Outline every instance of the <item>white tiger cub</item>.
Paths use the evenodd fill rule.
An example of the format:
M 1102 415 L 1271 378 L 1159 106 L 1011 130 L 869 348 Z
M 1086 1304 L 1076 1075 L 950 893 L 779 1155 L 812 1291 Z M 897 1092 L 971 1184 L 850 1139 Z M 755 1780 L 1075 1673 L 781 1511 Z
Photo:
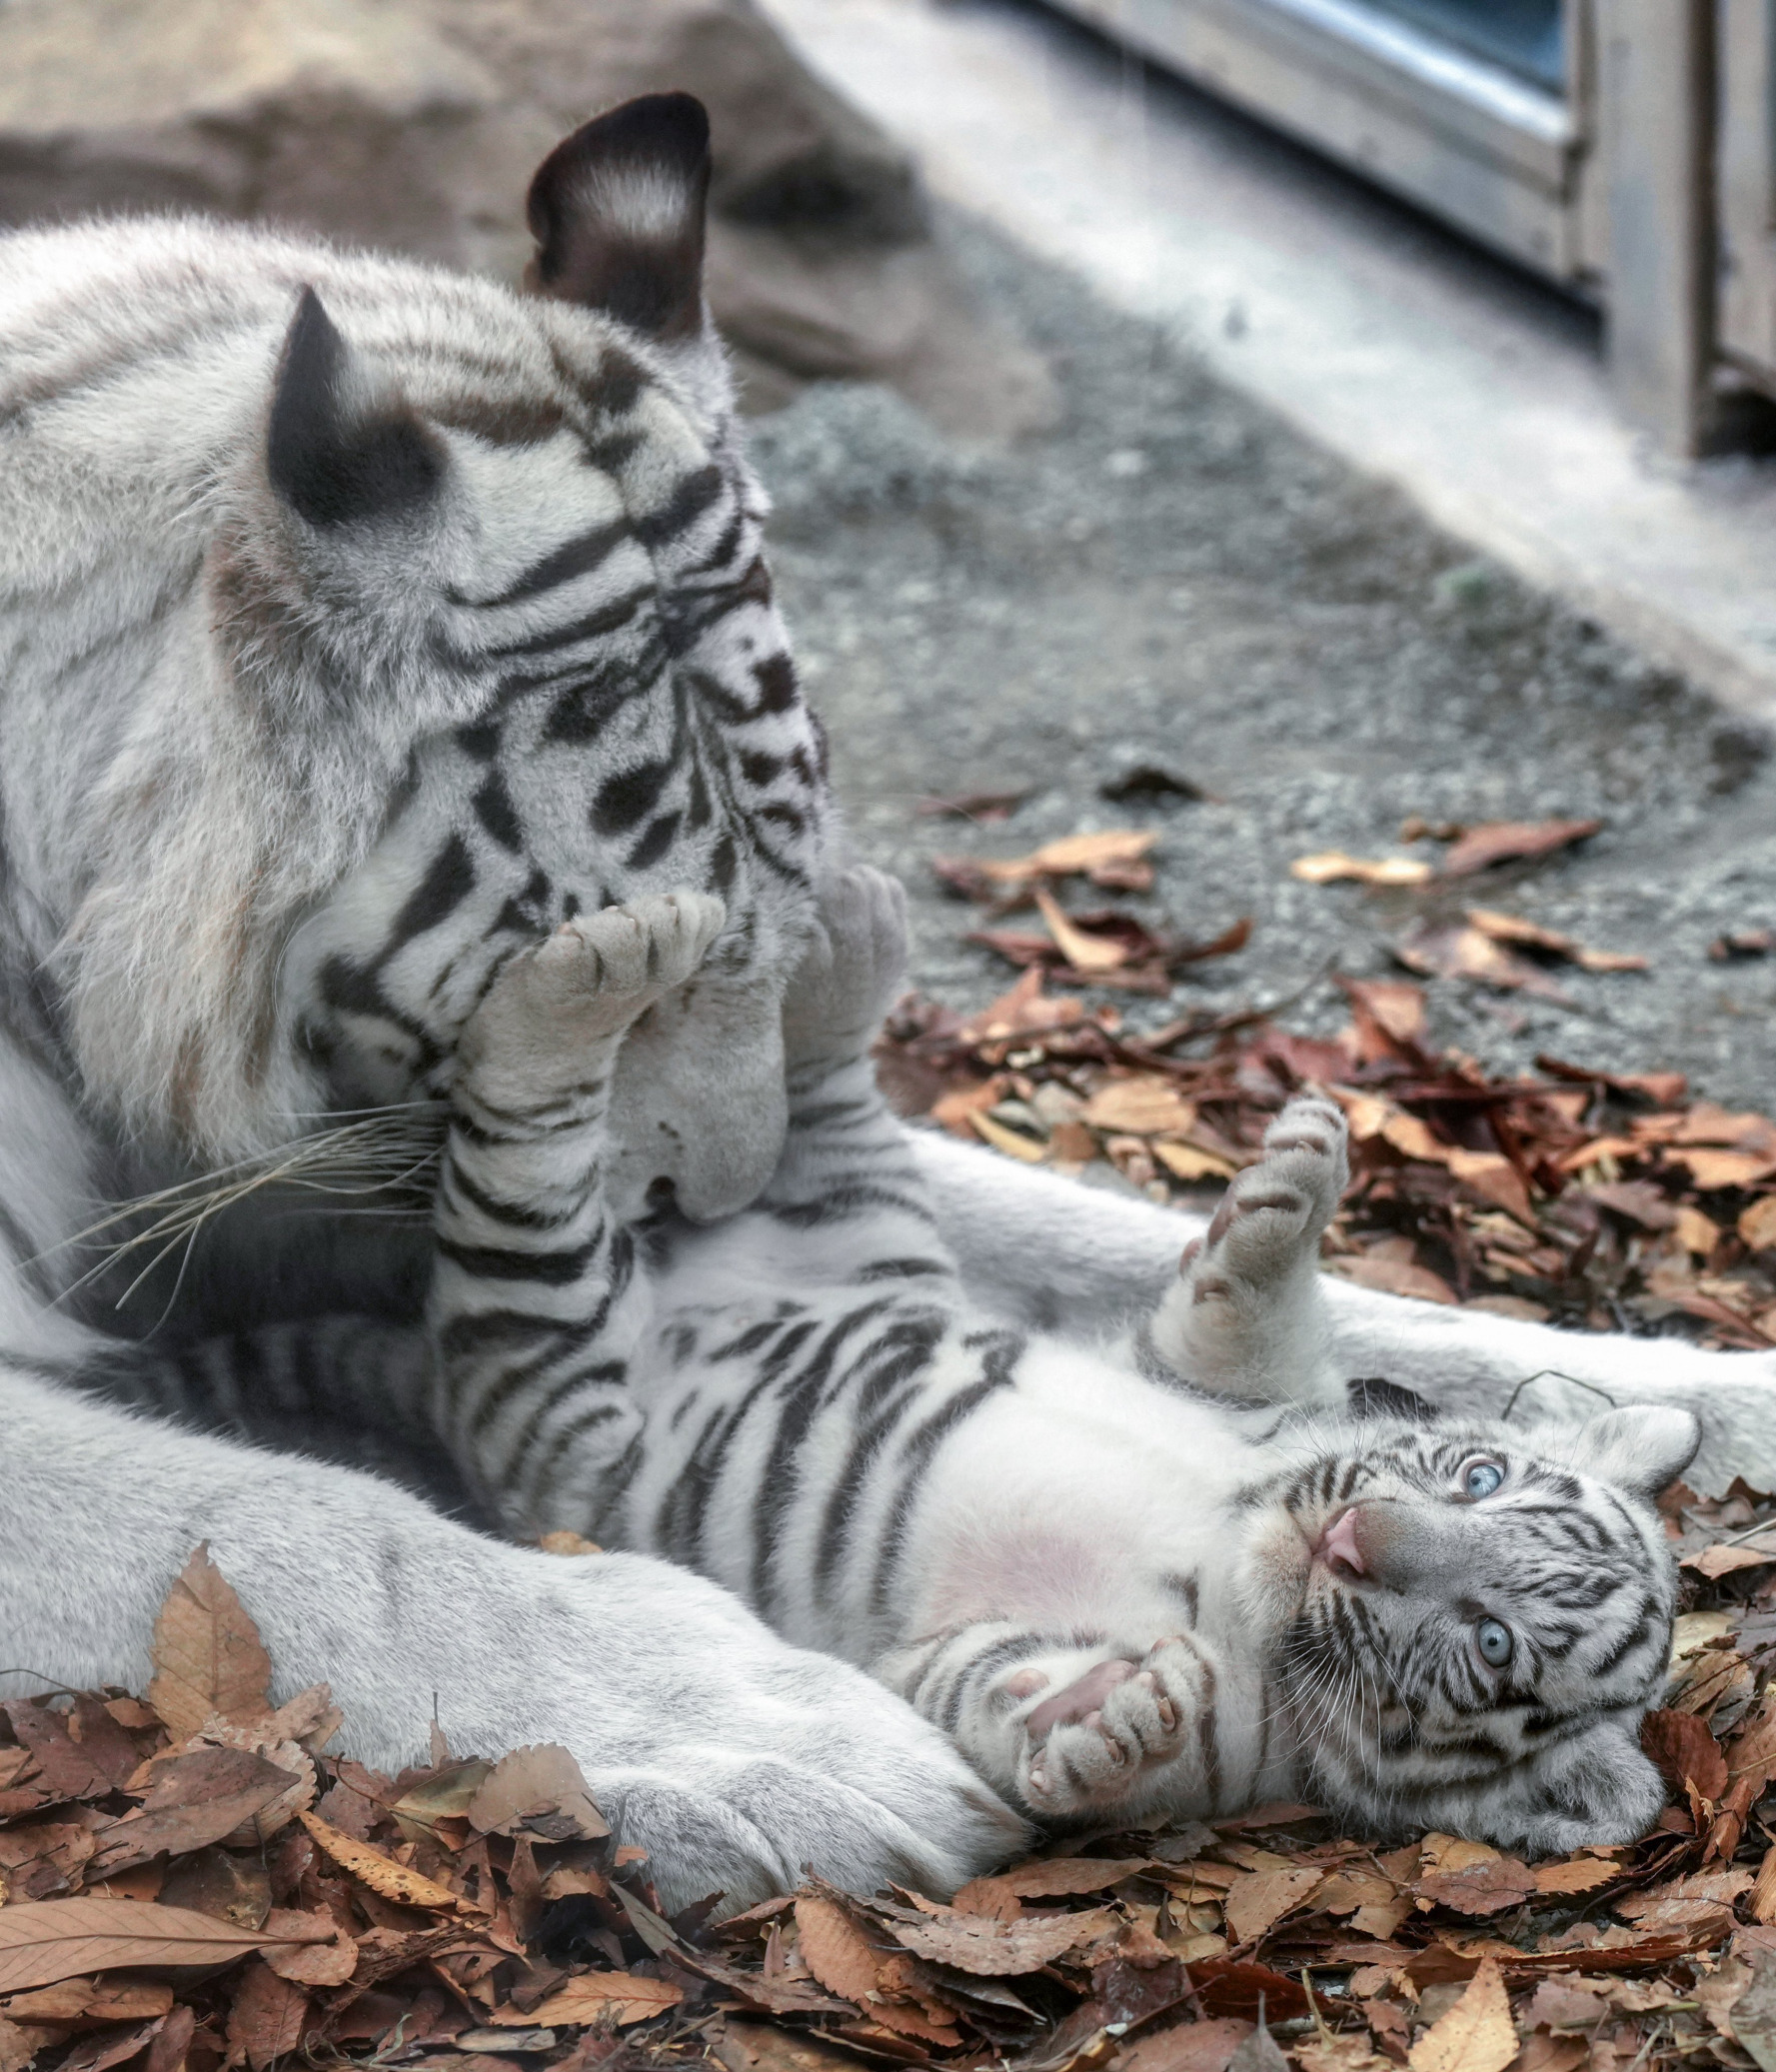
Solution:
M 1346 1179 L 1343 1117 L 1322 1099 L 1289 1103 L 1146 1324 L 1104 1350 L 1001 1328 L 967 1301 L 898 1128 L 876 1090 L 867 1047 L 903 964 L 903 897 L 890 880 L 857 868 L 828 888 L 821 941 L 785 1001 L 791 1131 L 777 1175 L 751 1209 L 709 1228 L 663 1223 L 638 1236 L 639 1270 L 606 1289 L 595 1328 L 599 1350 L 624 1366 L 644 1420 L 626 1492 L 601 1519 L 552 1517 L 695 1566 L 740 1593 L 786 1636 L 863 1664 L 953 1737 L 988 1782 L 1045 1822 L 1224 1814 L 1269 1797 L 1306 1795 L 1370 1830 L 1435 1827 L 1541 1853 L 1637 1836 L 1662 1800 L 1636 1730 L 1665 1676 L 1675 1578 L 1652 1497 L 1694 1454 L 1697 1420 L 1674 1408 L 1614 1410 L 1566 1432 L 1347 1414 L 1318 1299 L 1317 1241 Z M 463 1035 L 445 1186 L 480 1202 L 490 1233 L 543 1259 L 603 1228 L 604 1092 L 626 1028 L 695 970 L 724 923 L 720 901 L 687 891 L 580 918 L 510 961 Z

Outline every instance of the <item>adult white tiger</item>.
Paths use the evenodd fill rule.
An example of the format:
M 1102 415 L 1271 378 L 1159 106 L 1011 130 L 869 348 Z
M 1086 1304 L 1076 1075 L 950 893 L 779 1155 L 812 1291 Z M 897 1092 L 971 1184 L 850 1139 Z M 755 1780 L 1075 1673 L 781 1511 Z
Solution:
M 416 1745 L 434 1703 L 465 1745 L 565 1739 L 630 1831 L 655 1849 L 669 1893 L 755 1895 L 811 1860 L 838 1878 L 946 1881 L 1003 1850 L 1017 1830 L 936 1735 L 854 1671 L 781 1645 L 725 1594 L 668 1566 L 626 1557 L 575 1565 L 483 1538 L 385 1483 L 132 1413 L 136 1401 L 247 1432 L 408 1417 L 433 1377 L 421 1313 L 433 1253 L 424 1227 L 340 1217 L 291 1225 L 253 1197 L 164 1304 L 116 1312 L 76 1284 L 94 1206 L 223 1165 L 345 1106 L 431 1095 L 451 1077 L 456 1033 L 505 956 L 573 913 L 687 883 L 721 891 L 731 920 L 699 983 L 627 1043 L 615 1095 L 625 1201 L 668 1179 L 691 1214 L 711 1217 L 751 1199 L 775 1163 L 784 1122 L 779 1002 L 810 931 L 811 881 L 830 835 L 816 728 L 801 704 L 758 547 L 762 500 L 741 456 L 699 286 L 706 136 L 696 104 L 664 96 L 590 125 L 545 162 L 532 195 L 539 296 L 188 221 L 90 226 L 0 239 L 0 1665 L 71 1683 L 139 1679 L 153 1606 L 195 1540 L 208 1536 L 290 1674 L 331 1673 L 364 1755 L 392 1763 Z M 1485 1410 L 1536 1367 L 1558 1366 L 1634 1398 L 1701 1400 L 1708 1472 L 1776 1469 L 1768 1362 L 1539 1334 L 1333 1289 L 1341 1364 Z M 919 1139 L 964 1274 L 1000 1309 L 1089 1325 L 1149 1294 L 1174 1268 L 1179 1222 Z M 577 1367 L 572 1335 L 443 1337 L 445 1443 L 467 1467 L 530 1474 L 564 1428 L 611 1421 L 611 1376 Z M 548 1367 L 542 1422 L 503 1423 L 515 1378 Z M 453 1269 L 473 1278 L 489 1263 L 457 1241 Z

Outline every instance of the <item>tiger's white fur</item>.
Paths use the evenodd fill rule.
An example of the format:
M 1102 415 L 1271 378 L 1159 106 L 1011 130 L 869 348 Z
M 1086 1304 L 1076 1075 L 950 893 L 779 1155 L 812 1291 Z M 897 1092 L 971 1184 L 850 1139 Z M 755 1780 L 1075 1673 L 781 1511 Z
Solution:
M 331 1674 L 366 1759 L 396 1766 L 421 1749 L 433 1704 L 462 1746 L 565 1740 L 677 1894 L 757 1895 L 812 1861 L 842 1879 L 952 1879 L 1004 1849 L 1014 1833 L 937 1736 L 852 1671 L 784 1646 L 720 1591 L 661 1564 L 625 1559 L 577 1567 L 489 1540 L 377 1479 L 248 1443 L 256 1435 L 378 1458 L 387 1426 L 411 1438 L 436 1376 L 420 1320 L 432 1264 L 427 1219 L 366 1218 L 266 1189 L 119 1308 L 78 1241 L 107 1205 L 201 1176 L 341 1105 L 439 1094 L 478 972 L 559 919 L 569 891 L 590 907 L 695 879 L 724 835 L 778 846 L 742 870 L 720 972 L 625 1042 L 617 1157 L 626 1208 L 663 1177 L 704 1214 L 744 1204 L 776 1165 L 785 1116 L 779 1001 L 811 926 L 811 880 L 832 840 L 813 727 L 793 695 L 758 722 L 759 775 L 713 803 L 712 835 L 632 869 L 637 824 L 589 831 L 587 801 L 666 758 L 647 828 L 691 805 L 694 754 L 656 709 L 559 749 L 526 723 L 495 745 L 504 811 L 469 748 L 500 698 L 497 676 L 435 655 L 437 631 L 464 635 L 458 657 L 563 632 L 544 591 L 474 614 L 579 541 L 618 473 L 626 522 L 663 512 L 647 552 L 657 596 L 694 594 L 700 557 L 738 602 L 709 638 L 718 685 L 763 652 L 794 683 L 756 551 L 764 503 L 745 468 L 697 290 L 704 166 L 684 107 L 583 131 L 533 197 L 542 301 L 395 262 L 189 221 L 97 224 L 0 238 L 0 1662 L 52 1683 L 139 1682 L 155 1604 L 196 1540 L 208 1536 L 291 1679 Z M 1705 1416 L 1704 1475 L 1776 1475 L 1770 1359 L 1576 1337 L 1329 1288 L 1336 1370 L 1394 1374 L 1459 1409 L 1497 1410 L 1526 1374 L 1557 1367 L 1629 1399 L 1693 1401 Z M 1165 1287 L 1184 1222 L 919 1133 L 909 1144 L 974 1301 L 1004 1317 L 1096 1329 Z M 448 490 L 338 528 L 296 521 L 270 475 L 269 430 L 302 290 L 313 286 L 346 352 L 311 435 L 385 434 L 447 463 Z M 453 834 L 470 853 L 472 890 L 380 967 L 370 1010 L 327 996 L 330 957 L 363 975 Z M 621 428 L 638 441 L 622 465 L 585 470 L 561 438 L 606 359 L 641 372 Z M 599 165 L 647 168 L 649 209 L 614 229 L 576 198 Z M 712 466 L 720 480 L 703 511 L 672 518 L 669 486 Z M 617 631 L 572 652 L 589 673 L 635 666 Z M 585 617 L 606 578 L 590 568 L 549 593 Z M 671 234 L 651 240 L 667 188 L 683 197 Z

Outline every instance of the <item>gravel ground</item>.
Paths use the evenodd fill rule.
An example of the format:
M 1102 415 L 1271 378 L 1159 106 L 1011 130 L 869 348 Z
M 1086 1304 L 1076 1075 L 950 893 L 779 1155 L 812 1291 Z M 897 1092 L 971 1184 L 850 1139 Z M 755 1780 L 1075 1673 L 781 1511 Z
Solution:
M 821 388 L 756 427 L 757 452 L 778 502 L 774 562 L 812 697 L 831 730 L 835 779 L 863 854 L 903 877 L 913 896 L 915 983 L 958 1007 L 982 1004 L 1015 976 L 997 957 L 959 941 L 977 914 L 941 893 L 928 864 L 939 853 L 1008 858 L 1062 833 L 1123 826 L 1160 828 L 1156 890 L 1128 908 L 1199 940 L 1248 915 L 1256 926 L 1244 952 L 1194 968 L 1167 1002 L 1115 997 L 1136 1025 L 1298 996 L 1284 1022 L 1324 1034 L 1346 1018 L 1325 973 L 1398 974 L 1389 949 L 1421 914 L 1453 918 L 1469 903 L 1505 909 L 1605 949 L 1650 957 L 1647 975 L 1555 974 L 1575 1004 L 1568 1009 L 1456 980 L 1430 983 L 1432 1034 L 1504 1072 L 1526 1067 L 1538 1049 L 1612 1068 L 1676 1067 L 1729 1105 L 1772 1100 L 1776 958 L 1716 965 L 1706 950 L 1724 932 L 1776 925 L 1776 768 L 1769 738 L 1427 525 L 1398 493 L 1353 471 L 1202 372 L 1177 345 L 976 225 L 953 221 L 949 233 L 978 290 L 1050 356 L 1061 388 L 1061 421 L 1005 456 L 951 447 L 898 398 L 875 388 Z M 1290 861 L 1312 851 L 1439 857 L 1438 844 L 1397 840 L 1409 815 L 1432 823 L 1598 817 L 1604 832 L 1563 855 L 1412 893 L 1311 886 L 1288 876 Z M 922 797 L 1034 786 L 1014 818 L 996 827 L 916 817 Z M 1138 763 L 1159 763 L 1213 795 L 1205 802 L 1105 803 L 1098 788 Z M 1101 907 L 1108 897 L 1083 887 L 1072 904 Z

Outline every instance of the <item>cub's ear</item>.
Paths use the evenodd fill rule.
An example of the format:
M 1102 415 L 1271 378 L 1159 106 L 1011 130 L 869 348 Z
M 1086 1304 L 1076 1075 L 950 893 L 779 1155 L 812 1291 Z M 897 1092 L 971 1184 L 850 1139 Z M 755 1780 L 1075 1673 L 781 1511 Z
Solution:
M 555 149 L 537 171 L 528 196 L 528 221 L 539 248 L 527 274 L 527 285 L 541 294 L 606 312 L 644 335 L 667 344 L 693 337 L 704 324 L 702 285 L 707 197 L 711 170 L 708 116 L 701 102 L 686 93 L 669 93 L 636 98 L 583 126 Z
M 1599 1414 L 1579 1427 L 1572 1449 L 1573 1463 L 1581 1469 L 1645 1499 L 1653 1499 L 1685 1469 L 1700 1446 L 1701 1428 L 1698 1418 L 1690 1412 L 1666 1406 L 1634 1405 Z
M 447 469 L 445 454 L 435 435 L 399 400 L 379 395 L 312 287 L 305 286 L 282 353 L 270 415 L 266 462 L 272 486 L 282 500 L 313 528 L 330 528 L 361 521 L 387 520 L 431 501 Z
M 1350 1414 L 1359 1419 L 1387 1418 L 1423 1425 L 1434 1423 L 1441 1416 L 1437 1406 L 1409 1388 L 1381 1377 L 1347 1379 L 1345 1386 Z

